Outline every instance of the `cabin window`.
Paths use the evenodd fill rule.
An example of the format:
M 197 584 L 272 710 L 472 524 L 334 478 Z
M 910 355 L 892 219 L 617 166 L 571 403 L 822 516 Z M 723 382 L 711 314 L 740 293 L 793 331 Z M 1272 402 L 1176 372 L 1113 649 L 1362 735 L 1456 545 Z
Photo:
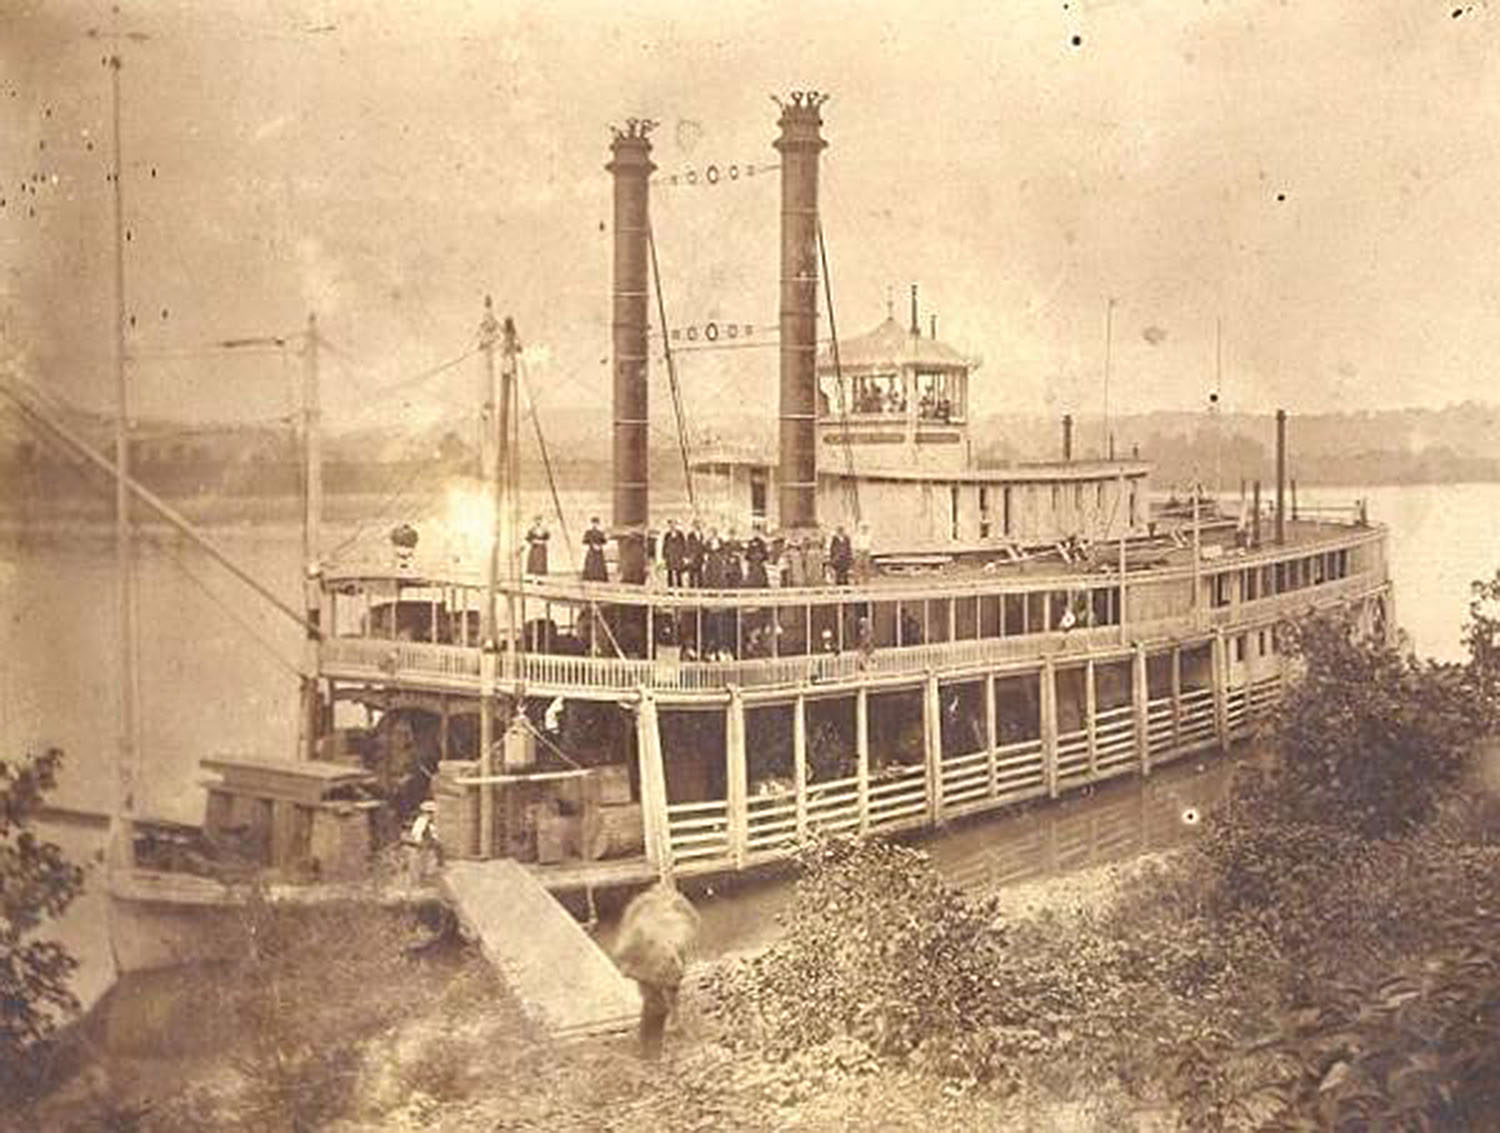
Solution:
M 917 371 L 916 378 L 919 417 L 923 420 L 943 423 L 963 417 L 962 375 L 940 371 Z
M 1056 718 L 1057 730 L 1060 736 L 1079 732 L 1086 726 L 1085 671 L 1082 665 L 1055 669 Z
M 979 533 L 980 540 L 986 540 L 990 537 L 991 531 L 988 488 L 982 485 L 978 489 Z
M 979 596 L 954 599 L 954 640 L 970 640 L 979 636 L 980 604 Z
M 1286 593 L 1289 589 L 1287 563 L 1283 561 L 1274 564 L 1274 592 L 1278 594 Z
M 873 620 L 875 644 L 879 648 L 895 647 L 898 643 L 898 603 L 889 601 L 875 603 Z
M 1266 630 L 1262 629 L 1257 632 L 1257 655 L 1263 657 L 1267 655 L 1268 649 L 1268 635 Z
M 1147 655 L 1147 692 L 1148 700 L 1168 700 L 1172 694 L 1172 684 L 1173 654 L 1170 651 Z
M 950 539 L 956 542 L 960 537 L 960 487 L 955 484 L 950 486 Z
M 935 643 L 949 641 L 951 637 L 952 600 L 946 599 L 929 599 L 926 604 L 927 641 Z
M 1003 620 L 1004 607 L 1001 596 L 988 594 L 981 596 L 979 604 L 980 622 L 979 633 L 981 637 L 993 638 L 1002 636 L 1004 631 Z
M 1026 594 L 1025 633 L 1037 633 L 1044 632 L 1048 629 L 1046 602 L 1046 595 L 1043 591 Z
M 877 374 L 856 376 L 853 381 L 850 412 L 863 415 L 889 415 L 900 416 L 906 412 L 906 396 L 899 375 L 894 373 Z
M 856 702 L 854 696 L 839 697 L 809 698 L 805 705 L 807 779 L 810 784 L 851 779 L 857 773 L 856 731 Z
M 1005 486 L 1002 491 L 1003 533 L 1006 537 L 1010 537 L 1013 532 L 1012 507 L 1012 490 L 1010 486 Z
M 925 615 L 925 605 L 921 600 L 911 602 L 903 602 L 899 604 L 898 643 L 903 646 L 921 645 L 925 640 L 925 628 L 923 623 Z
M 996 709 L 996 739 L 999 747 L 1036 740 L 1040 735 L 1040 681 L 1037 673 L 1017 676 L 997 677 L 994 682 Z
M 1091 592 L 1092 625 L 1111 625 L 1118 624 L 1118 598 L 1119 592 L 1117 588 L 1096 588 Z
M 1001 632 L 1008 636 L 1023 635 L 1027 633 L 1027 621 L 1026 596 L 1022 594 L 1004 594 L 1001 600 L 1002 610 L 1002 623 Z
M 750 473 L 750 507 L 752 518 L 763 520 L 767 517 L 767 499 L 768 493 L 767 474 L 764 469 L 753 469 Z
M 941 755 L 945 760 L 983 751 L 988 747 L 987 734 L 985 688 L 982 680 L 941 685 L 939 692 Z
M 819 653 L 836 653 L 841 651 L 843 647 L 841 636 L 841 620 L 839 616 L 839 607 L 834 605 L 817 605 L 810 608 L 810 625 L 811 633 L 809 651 Z
M 1243 634 L 1235 636 L 1233 644 L 1233 650 L 1234 662 L 1242 664 L 1245 661 L 1247 652 L 1247 635 Z
M 776 656 L 799 656 L 809 653 L 808 632 L 808 607 L 800 605 L 777 607 Z
M 1251 568 L 1242 572 L 1241 581 L 1243 601 L 1255 601 L 1259 596 L 1259 571 L 1255 568 Z
M 1100 713 L 1115 711 L 1128 707 L 1133 702 L 1133 665 L 1128 661 L 1114 662 L 1101 662 L 1095 665 L 1095 710 Z
M 1211 575 L 1210 580 L 1211 605 L 1216 608 L 1220 608 L 1230 605 L 1232 600 L 1232 575 L 1227 572 Z

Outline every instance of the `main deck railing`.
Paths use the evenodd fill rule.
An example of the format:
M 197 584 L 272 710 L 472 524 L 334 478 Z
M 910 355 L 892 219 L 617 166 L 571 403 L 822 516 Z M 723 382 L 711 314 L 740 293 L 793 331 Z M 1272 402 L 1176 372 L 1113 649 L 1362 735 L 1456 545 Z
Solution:
M 640 690 L 683 695 L 721 695 L 732 686 L 749 692 L 812 685 L 842 685 L 1030 663 L 1047 656 L 1062 658 L 1127 651 L 1132 643 L 1210 637 L 1216 628 L 1252 628 L 1310 608 L 1333 605 L 1383 589 L 1385 580 L 1358 575 L 1221 609 L 1199 611 L 1118 626 L 1089 627 L 1004 637 L 989 637 L 875 649 L 865 653 L 850 651 L 731 661 L 691 661 L 533 653 L 497 656 L 496 679 L 504 688 L 519 684 L 538 695 L 629 695 Z M 401 683 L 443 691 L 480 692 L 481 651 L 471 647 L 339 636 L 322 642 L 320 660 L 322 675 L 333 679 Z

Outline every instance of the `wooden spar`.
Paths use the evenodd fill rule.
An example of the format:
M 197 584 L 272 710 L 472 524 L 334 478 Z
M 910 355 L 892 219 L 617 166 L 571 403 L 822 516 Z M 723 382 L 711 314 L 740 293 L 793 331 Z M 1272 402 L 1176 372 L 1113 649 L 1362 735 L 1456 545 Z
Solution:
M 480 444 L 481 482 L 491 505 L 488 509 L 485 600 L 481 608 L 481 678 L 480 682 L 479 759 L 481 775 L 488 780 L 495 772 L 493 761 L 497 641 L 496 637 L 500 503 L 498 499 L 499 462 L 497 416 L 499 402 L 494 352 L 499 325 L 494 315 L 491 297 L 486 296 L 484 313 L 479 330 L 479 343 L 483 366 L 484 386 Z M 495 815 L 493 790 L 487 785 L 479 791 L 480 857 L 485 860 L 494 854 Z
M 39 425 L 81 457 L 127 487 L 130 494 L 143 503 L 266 601 L 301 627 L 312 629 L 305 617 L 241 567 L 208 536 L 149 489 L 119 469 L 117 464 L 96 451 L 70 428 L 53 418 L 47 411 L 32 403 L 8 381 L 0 380 L 0 393 L 16 405 L 29 420 Z
M 309 313 L 304 344 L 304 360 L 301 404 L 304 471 L 303 555 L 304 561 L 303 580 L 306 616 L 306 659 L 301 684 L 301 726 L 303 734 L 302 753 L 306 759 L 315 759 L 322 725 L 322 704 L 319 692 L 319 642 L 321 634 L 320 529 L 322 506 L 322 476 L 318 340 L 316 315 Z
M 114 234 L 114 365 L 117 398 L 114 434 L 117 597 L 120 639 L 118 643 L 121 675 L 117 776 L 119 797 L 110 850 L 126 868 L 134 865 L 132 813 L 139 756 L 138 679 L 136 665 L 135 590 L 130 505 L 129 393 L 126 366 L 126 327 L 120 96 L 122 59 L 116 51 L 108 57 L 111 81 L 112 169 L 112 211 Z

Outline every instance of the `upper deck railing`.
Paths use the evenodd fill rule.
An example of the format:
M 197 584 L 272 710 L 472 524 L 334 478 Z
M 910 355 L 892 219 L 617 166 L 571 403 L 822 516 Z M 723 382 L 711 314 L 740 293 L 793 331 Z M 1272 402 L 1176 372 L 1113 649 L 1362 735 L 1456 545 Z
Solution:
M 321 644 L 322 675 L 336 679 L 399 684 L 444 691 L 478 693 L 487 666 L 500 687 L 521 686 L 536 694 L 628 695 L 640 689 L 683 695 L 721 695 L 733 686 L 750 692 L 800 686 L 897 683 L 930 673 L 1028 666 L 1049 658 L 1056 663 L 1127 652 L 1137 644 L 1204 639 L 1219 631 L 1263 626 L 1292 615 L 1382 593 L 1388 587 L 1383 572 L 1367 571 L 1303 588 L 1214 608 L 1203 606 L 1147 620 L 995 637 L 979 637 L 872 649 L 735 660 L 682 660 L 503 652 L 488 658 L 475 647 L 348 637 L 333 638 Z M 1251 565 L 1237 560 L 1233 570 Z

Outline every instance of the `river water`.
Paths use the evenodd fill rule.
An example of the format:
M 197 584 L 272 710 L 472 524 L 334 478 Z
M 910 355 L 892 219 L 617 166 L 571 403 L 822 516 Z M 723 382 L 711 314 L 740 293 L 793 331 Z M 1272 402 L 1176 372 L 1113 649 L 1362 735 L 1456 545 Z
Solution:
M 144 813 L 187 821 L 201 820 L 198 760 L 219 753 L 284 757 L 293 751 L 300 631 L 196 548 L 172 534 L 142 533 L 137 545 L 141 752 L 139 806 Z M 72 808 L 106 811 L 112 798 L 119 664 L 112 546 L 106 533 L 32 530 L 0 536 L 0 749 L 9 754 L 55 745 L 69 758 L 57 802 Z M 1012 881 L 1127 857 L 1191 835 L 1182 812 L 1210 806 L 1225 782 L 1224 762 L 1209 759 L 1167 768 L 1147 782 L 1125 781 L 1082 797 L 964 826 L 928 843 L 940 868 L 964 883 Z M 1493 575 L 1500 563 L 1500 484 L 1304 490 L 1300 502 L 1309 507 L 1368 498 L 1372 518 L 1390 525 L 1397 616 L 1419 654 L 1457 660 L 1470 580 Z M 294 524 L 245 522 L 211 529 L 218 544 L 294 606 L 299 602 L 300 533 Z M 774 912 L 784 898 L 784 887 L 739 885 L 705 900 L 705 942 L 710 953 L 753 946 L 774 930 Z M 79 989 L 89 1001 L 110 984 L 113 974 L 100 895 L 91 891 L 70 912 L 61 933 L 83 958 Z M 600 497 L 581 491 L 564 498 L 566 521 L 575 539 Z M 384 524 L 330 524 L 325 545 L 384 536 Z M 75 825 L 57 834 L 82 859 L 97 850 L 98 830 Z M 532 498 L 524 513 L 552 511 L 547 500 Z M 560 559 L 567 549 L 554 537 Z

